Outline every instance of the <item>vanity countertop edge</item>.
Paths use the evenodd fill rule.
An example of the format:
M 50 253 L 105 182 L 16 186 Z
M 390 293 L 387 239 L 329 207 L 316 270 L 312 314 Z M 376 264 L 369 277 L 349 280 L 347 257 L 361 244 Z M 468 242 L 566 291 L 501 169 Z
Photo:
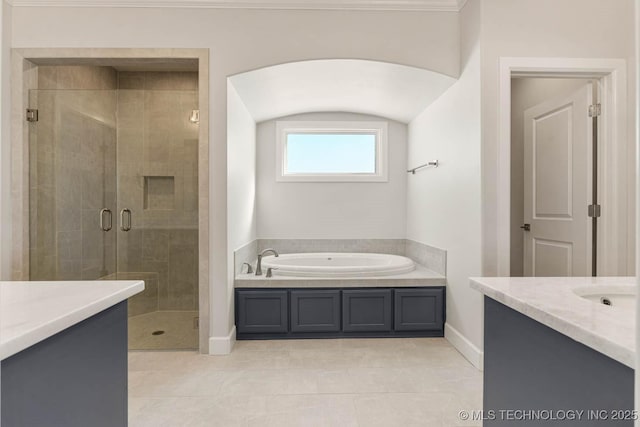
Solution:
M 471 277 L 470 286 L 490 298 L 537 321 L 542 324 L 631 368 L 635 368 L 635 315 L 584 299 L 574 292 L 577 288 L 598 286 L 605 290 L 607 286 L 636 285 L 636 277 Z
M 144 281 L 108 281 L 99 280 L 95 281 L 12 281 L 0 282 L 0 361 L 10 357 L 88 318 L 119 303 L 144 290 Z

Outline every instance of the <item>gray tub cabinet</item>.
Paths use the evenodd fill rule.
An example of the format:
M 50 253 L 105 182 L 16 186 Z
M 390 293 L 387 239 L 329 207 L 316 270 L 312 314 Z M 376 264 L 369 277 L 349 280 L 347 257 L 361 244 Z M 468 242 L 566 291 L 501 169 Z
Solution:
M 341 319 L 340 312 L 341 303 L 339 290 L 290 290 L 291 305 L 291 325 L 290 329 L 292 333 L 305 332 L 339 332 L 341 327 L 340 320 Z
M 236 326 L 238 339 L 327 338 L 352 337 L 441 337 L 444 333 L 445 311 L 445 287 L 424 287 L 422 288 L 336 288 L 324 289 L 316 288 L 302 289 L 290 288 L 236 289 Z
M 392 289 L 370 290 L 349 289 L 343 291 L 343 331 L 348 332 L 387 332 L 391 331 L 393 327 L 392 320 Z
M 289 314 L 288 292 L 283 290 L 275 290 L 271 291 L 259 290 L 251 290 L 237 293 L 236 297 L 238 307 L 241 307 L 241 315 L 237 317 L 237 330 L 246 333 L 255 333 L 259 334 L 270 333 L 284 333 L 288 332 L 288 318 Z
M 437 330 L 443 329 L 444 311 L 444 294 L 443 289 L 396 289 L 394 303 L 394 320 L 395 330 L 402 331 Z

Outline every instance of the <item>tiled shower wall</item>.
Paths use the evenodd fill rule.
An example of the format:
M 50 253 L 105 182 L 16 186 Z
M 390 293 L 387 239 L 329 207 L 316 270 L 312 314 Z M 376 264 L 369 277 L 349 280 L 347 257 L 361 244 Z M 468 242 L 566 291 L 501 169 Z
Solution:
M 39 122 L 29 124 L 30 186 L 30 280 L 64 280 L 97 279 L 115 272 L 115 233 L 103 233 L 99 227 L 99 212 L 104 206 L 115 210 L 116 112 L 117 73 L 114 69 L 103 67 L 65 67 L 41 66 L 38 70 L 38 89 L 30 92 L 29 106 L 39 110 Z
M 131 208 L 133 225 L 131 231 L 119 233 L 118 242 L 118 272 L 127 272 L 128 277 L 140 273 L 143 277 L 156 272 L 157 278 L 145 291 L 131 300 L 130 315 L 159 310 L 198 310 L 198 179 L 198 125 L 189 120 L 192 110 L 198 109 L 197 73 L 179 72 L 119 72 L 118 77 L 117 133 L 118 139 L 118 209 Z
M 189 121 L 191 111 L 198 108 L 197 73 L 175 72 L 119 72 L 109 67 L 73 66 L 40 66 L 38 70 L 38 91 L 32 91 L 30 106 L 39 110 L 40 120 L 30 126 L 30 276 L 32 280 L 123 279 L 145 279 L 146 290 L 129 301 L 129 314 L 134 315 L 159 310 L 198 310 L 198 228 L 197 166 L 198 125 Z M 113 211 L 113 230 L 105 233 L 99 229 L 99 212 L 105 206 Z M 132 228 L 129 232 L 118 231 L 118 214 L 124 207 L 132 210 Z

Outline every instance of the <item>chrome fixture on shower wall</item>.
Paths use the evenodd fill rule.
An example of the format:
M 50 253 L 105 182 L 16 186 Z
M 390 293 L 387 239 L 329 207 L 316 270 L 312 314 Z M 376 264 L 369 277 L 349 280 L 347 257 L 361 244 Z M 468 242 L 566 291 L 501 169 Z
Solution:
M 410 173 L 415 174 L 417 170 L 428 167 L 436 167 L 436 169 L 439 165 L 439 160 L 434 160 L 418 166 L 411 169 L 407 170 L 407 173 Z
M 199 123 L 200 119 L 200 114 L 199 110 L 192 110 L 189 120 L 193 123 Z

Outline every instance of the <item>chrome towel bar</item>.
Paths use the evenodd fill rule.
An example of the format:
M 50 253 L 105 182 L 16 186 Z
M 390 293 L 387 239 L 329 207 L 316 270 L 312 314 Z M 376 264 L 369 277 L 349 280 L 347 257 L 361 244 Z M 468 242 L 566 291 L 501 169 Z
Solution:
M 434 160 L 418 166 L 408 170 L 406 171 L 409 173 L 415 174 L 417 170 L 428 167 L 436 167 L 436 169 L 439 165 L 439 160 Z

